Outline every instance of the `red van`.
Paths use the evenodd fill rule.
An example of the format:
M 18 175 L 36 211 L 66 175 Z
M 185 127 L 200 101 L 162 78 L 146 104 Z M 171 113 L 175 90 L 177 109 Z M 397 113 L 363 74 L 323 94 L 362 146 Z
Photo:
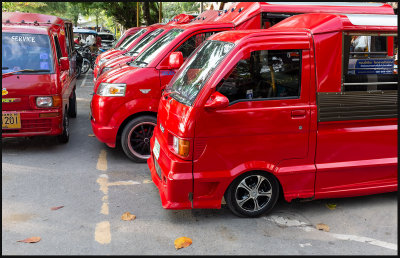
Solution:
M 397 191 L 397 140 L 398 128 L 397 109 L 398 77 L 394 70 L 398 34 L 397 15 L 335 14 L 303 14 L 291 17 L 266 30 L 230 31 L 213 35 L 199 47 L 180 69 L 168 85 L 160 101 L 157 124 L 151 139 L 151 157 L 148 162 L 153 181 L 159 190 L 163 208 L 169 209 L 220 208 L 223 197 L 231 211 L 236 215 L 254 217 L 272 210 L 281 192 L 287 202 L 297 199 L 314 199 L 347 197 Z
M 168 32 L 147 48 L 131 63 L 109 71 L 103 74 L 96 80 L 91 105 L 92 116 L 91 120 L 93 132 L 99 140 L 114 148 L 119 141 L 126 155 L 133 160 L 139 162 L 145 162 L 150 156 L 149 138 L 156 123 L 156 113 L 161 93 L 164 89 L 184 60 L 211 34 L 227 30 L 252 29 L 269 26 L 289 16 L 302 11 L 321 12 L 350 10 L 348 11 L 362 13 L 367 11 L 381 13 L 394 13 L 389 5 L 381 4 L 348 5 L 340 6 L 333 4 L 325 4 L 305 5 L 300 3 L 276 4 L 242 2 L 233 4 L 229 9 L 222 12 L 211 22 L 204 23 L 197 19 L 187 24 L 178 26 Z M 172 53 L 176 51 L 182 54 Z
M 69 139 L 69 117 L 77 117 L 77 107 L 75 90 L 76 86 L 76 54 L 74 47 L 72 22 L 53 16 L 31 13 L 20 13 L 2 12 L 2 137 L 20 137 L 40 135 L 58 135 L 59 142 L 66 143 Z

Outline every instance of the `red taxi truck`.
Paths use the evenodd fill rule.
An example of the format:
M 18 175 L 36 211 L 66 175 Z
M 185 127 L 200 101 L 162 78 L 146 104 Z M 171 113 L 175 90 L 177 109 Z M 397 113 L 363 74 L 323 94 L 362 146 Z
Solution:
M 75 90 L 76 86 L 76 53 L 74 49 L 72 22 L 54 16 L 32 13 L 2 12 L 2 137 L 21 137 L 41 135 L 57 135 L 60 142 L 65 144 L 69 139 L 69 117 L 77 117 L 77 107 Z
M 162 92 L 184 60 L 211 34 L 227 30 L 236 30 L 254 28 L 259 28 L 263 24 L 272 24 L 286 18 L 281 12 L 295 14 L 293 13 L 308 10 L 313 12 L 344 11 L 347 7 L 349 12 L 356 12 L 363 13 L 368 11 L 379 13 L 394 13 L 389 5 L 382 4 L 376 5 L 370 4 L 359 5 L 332 6 L 314 5 L 278 4 L 254 3 L 245 2 L 236 3 L 226 11 L 221 12 L 214 22 L 202 23 L 199 19 L 187 24 L 178 26 L 170 30 L 145 50 L 132 62 L 117 69 L 113 69 L 103 74 L 96 80 L 91 105 L 91 122 L 93 131 L 97 138 L 111 147 L 115 147 L 117 142 L 120 142 L 125 154 L 135 162 L 144 162 L 150 157 L 150 148 L 149 141 L 156 123 L 157 109 Z M 277 10 L 281 13 L 272 13 Z
M 224 32 L 212 36 L 196 50 L 172 79 L 160 100 L 157 123 L 151 142 L 151 156 L 148 160 L 153 182 L 158 187 L 163 207 L 169 209 L 220 208 L 223 196 L 231 212 L 239 216 L 255 217 L 272 210 L 281 192 L 287 202 L 297 199 L 314 199 L 347 197 L 397 191 L 397 106 L 398 78 L 394 71 L 394 61 L 398 29 L 396 15 L 334 14 L 321 14 L 297 14 L 266 30 L 252 30 Z M 368 43 L 362 48 L 354 41 L 359 37 L 365 37 Z
M 140 28 L 136 33 L 131 36 L 122 44 L 117 48 L 112 49 L 101 54 L 96 58 L 95 62 L 94 77 L 97 78 L 98 70 L 100 65 L 108 60 L 124 54 L 132 49 L 136 45 L 145 37 L 150 33 L 159 28 L 163 27 L 165 25 L 157 23 L 146 27 Z M 178 24 L 184 24 L 189 22 L 195 16 L 184 14 L 180 14 L 175 16 L 172 20 L 168 22 L 169 25 Z
M 95 67 L 94 74 L 94 81 L 103 73 L 114 68 L 123 66 L 128 62 L 132 62 L 136 57 L 139 53 L 155 42 L 164 34 L 173 27 L 169 26 L 165 26 L 157 29 L 148 34 L 142 38 L 139 42 L 135 43 L 131 49 L 125 53 L 117 55 L 110 59 Z M 211 10 L 207 10 L 197 17 L 195 18 L 193 16 L 183 16 L 188 18 L 192 17 L 193 19 L 190 20 L 186 19 L 181 20 L 177 19 L 173 19 L 166 25 L 182 24 L 187 23 L 191 21 L 195 21 L 206 22 L 214 20 L 218 15 L 218 11 Z M 176 16 L 177 18 L 183 14 Z

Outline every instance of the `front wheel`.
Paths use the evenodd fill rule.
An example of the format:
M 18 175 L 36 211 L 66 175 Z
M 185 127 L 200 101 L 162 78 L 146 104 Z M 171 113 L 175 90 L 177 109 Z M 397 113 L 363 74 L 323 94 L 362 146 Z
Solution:
M 89 60 L 87 58 L 83 58 L 82 64 L 81 67 L 81 74 L 85 74 L 89 69 L 91 65 Z
M 122 132 L 121 139 L 121 145 L 126 155 L 132 160 L 139 163 L 145 163 L 150 156 L 150 139 L 152 136 L 154 129 L 156 125 L 156 118 L 152 116 L 142 116 L 134 119 L 127 124 L 124 128 Z
M 277 202 L 279 194 L 279 185 L 276 178 L 272 175 L 265 172 L 250 172 L 242 175 L 235 179 L 228 188 L 225 194 L 225 198 L 228 208 L 236 215 L 242 217 L 257 217 L 271 210 Z
M 57 136 L 59 143 L 67 143 L 69 140 L 69 118 L 67 113 L 65 112 L 64 111 L 63 122 L 63 129 L 62 134 Z

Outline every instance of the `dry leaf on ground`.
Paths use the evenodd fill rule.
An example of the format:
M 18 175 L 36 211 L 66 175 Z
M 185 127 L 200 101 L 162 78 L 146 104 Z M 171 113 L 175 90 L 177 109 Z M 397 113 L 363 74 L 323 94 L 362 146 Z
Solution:
M 328 225 L 321 223 L 320 223 L 316 225 L 316 227 L 318 230 L 322 230 L 326 232 L 330 232 L 328 231 L 330 230 Z
M 181 238 L 177 238 L 174 242 L 176 250 L 190 246 L 192 244 L 192 240 L 190 238 L 186 237 L 179 237 Z
M 336 204 L 328 203 L 327 202 L 326 207 L 330 209 L 330 210 L 334 210 L 336 208 Z
M 92 134 L 87 135 L 90 137 L 94 137 L 96 135 Z
M 52 207 L 51 210 L 57 210 L 62 208 L 65 206 L 59 206 L 55 207 Z
M 125 212 L 121 217 L 122 220 L 129 221 L 133 220 L 137 217 L 129 212 Z
M 18 242 L 31 243 L 35 243 L 40 241 L 42 239 L 39 237 L 30 237 L 32 238 L 28 238 L 23 240 L 16 241 Z

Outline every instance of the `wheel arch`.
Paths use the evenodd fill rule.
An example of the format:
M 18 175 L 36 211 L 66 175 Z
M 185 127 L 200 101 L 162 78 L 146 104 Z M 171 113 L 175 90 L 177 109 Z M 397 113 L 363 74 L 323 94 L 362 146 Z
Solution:
M 141 112 L 140 112 L 132 114 L 124 119 L 124 120 L 120 125 L 117 132 L 116 141 L 117 144 L 120 144 L 120 140 L 121 138 L 122 132 L 126 125 L 128 123 L 134 119 L 141 116 L 149 115 L 154 117 L 157 118 L 157 114 L 156 112 L 148 111 L 143 111 Z

